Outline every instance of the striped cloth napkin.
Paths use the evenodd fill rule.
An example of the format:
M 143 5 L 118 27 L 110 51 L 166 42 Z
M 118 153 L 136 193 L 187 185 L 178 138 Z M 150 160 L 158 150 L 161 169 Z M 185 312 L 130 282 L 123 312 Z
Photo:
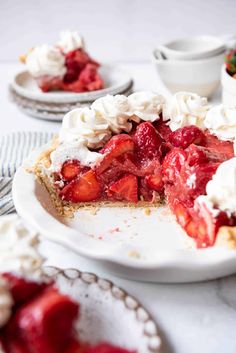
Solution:
M 11 191 L 12 187 L 12 181 L 15 173 L 17 169 L 22 163 L 25 158 L 29 155 L 31 151 L 38 148 L 49 141 L 53 135 L 52 133 L 42 132 L 18 132 L 7 135 L 0 138 L 0 215 L 11 213 L 15 211 L 14 204 L 13 204 Z

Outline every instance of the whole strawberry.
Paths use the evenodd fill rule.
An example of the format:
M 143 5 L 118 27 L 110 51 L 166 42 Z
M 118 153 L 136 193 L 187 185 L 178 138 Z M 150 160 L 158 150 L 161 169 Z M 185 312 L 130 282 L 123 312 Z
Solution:
M 137 153 L 137 154 L 141 160 L 146 160 L 156 158 L 154 157 L 160 158 L 161 154 L 161 147 L 163 140 L 161 136 L 150 122 L 142 122 L 137 128 L 133 136 L 133 140 L 135 145 L 135 149 Z

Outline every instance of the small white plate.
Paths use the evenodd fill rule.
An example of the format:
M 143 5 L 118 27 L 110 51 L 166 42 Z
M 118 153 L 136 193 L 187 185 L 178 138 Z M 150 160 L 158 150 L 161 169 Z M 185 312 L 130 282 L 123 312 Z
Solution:
M 57 121 L 62 121 L 65 114 L 69 111 L 73 109 L 78 108 L 87 107 L 91 105 L 92 101 L 90 102 L 84 101 L 86 102 L 66 103 L 55 103 L 41 102 L 23 97 L 15 92 L 15 90 L 11 87 L 9 87 L 9 92 L 11 100 L 17 105 L 22 112 L 32 117 L 44 120 Z M 118 93 L 125 95 L 128 95 L 132 93 L 132 89 L 133 83 L 126 90 Z
M 48 193 L 43 186 L 36 181 L 34 175 L 27 173 L 24 167 L 20 167 L 15 175 L 13 183 L 13 198 L 15 206 L 19 214 L 45 237 L 50 240 L 61 244 L 81 255 L 99 262 L 105 269 L 117 275 L 137 280 L 161 282 L 188 282 L 212 279 L 234 273 L 236 269 L 236 251 L 227 249 L 213 248 L 197 250 L 193 247 L 189 237 L 188 238 L 170 214 L 166 207 L 153 208 L 150 215 L 146 215 L 144 209 L 115 208 L 101 208 L 95 214 L 88 210 L 81 210 L 77 212 L 74 219 L 66 219 L 59 216 L 52 204 Z M 33 153 L 24 166 L 31 165 L 40 152 L 38 151 Z M 44 146 L 41 151 L 46 148 L 48 146 Z
M 64 103 L 85 102 L 89 102 L 93 101 L 98 98 L 107 94 L 118 94 L 123 91 L 124 91 L 132 84 L 132 80 L 128 73 L 122 69 L 114 65 L 102 65 L 99 70 L 100 74 L 103 79 L 105 84 L 105 88 L 103 89 L 91 92 L 79 93 L 61 92 L 63 91 L 45 93 L 40 90 L 37 85 L 35 81 L 32 77 L 27 71 L 23 71 L 17 74 L 12 82 L 12 86 L 15 91 L 20 95 L 26 98 L 42 102 L 55 103 Z

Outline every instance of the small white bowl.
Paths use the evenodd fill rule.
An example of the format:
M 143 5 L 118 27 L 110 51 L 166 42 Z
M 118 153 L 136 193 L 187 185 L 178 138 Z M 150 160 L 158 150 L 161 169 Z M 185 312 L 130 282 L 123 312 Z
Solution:
M 167 43 L 163 45 L 160 45 L 157 49 L 164 54 L 165 59 L 180 60 L 196 60 L 214 56 L 225 51 L 226 47 L 224 42 L 219 38 L 212 36 L 194 36 L 196 37 L 181 38 Z
M 220 81 L 220 73 L 222 64 L 224 60 L 224 52 L 212 57 L 192 61 L 190 60 L 164 60 L 158 50 L 155 50 L 153 54 L 154 56 L 154 64 L 156 68 L 160 78 L 163 82 L 165 86 L 169 89 L 171 93 L 175 93 L 178 91 L 189 91 L 194 92 L 202 96 L 210 97 L 219 85 Z
M 221 74 L 222 94 L 222 100 L 223 104 L 236 106 L 236 79 L 232 77 L 228 74 L 226 70 L 225 65 L 223 65 L 221 70 Z

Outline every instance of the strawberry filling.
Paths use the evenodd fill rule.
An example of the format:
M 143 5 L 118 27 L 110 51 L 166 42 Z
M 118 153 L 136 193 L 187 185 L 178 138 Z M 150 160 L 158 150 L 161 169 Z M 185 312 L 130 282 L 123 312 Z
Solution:
M 99 152 L 104 156 L 96 165 L 91 168 L 81 166 L 79 162 L 74 160 L 65 162 L 61 170 L 62 187 L 59 188 L 59 196 L 65 201 L 75 203 L 81 202 L 118 201 L 135 203 L 139 201 L 156 202 L 164 199 L 176 216 L 177 220 L 190 237 L 194 238 L 198 247 L 213 246 L 219 227 L 223 225 L 235 224 L 234 217 L 229 217 L 223 212 L 219 212 L 217 218 L 200 207 L 196 207 L 195 202 L 199 195 L 206 195 L 206 185 L 212 178 L 220 164 L 234 155 L 232 143 L 220 140 L 195 126 L 184 127 L 172 132 L 166 123 L 159 119 L 158 123 L 144 122 L 135 125 L 130 134 L 124 133 L 113 136 Z
M 228 216 L 225 212 L 219 211 L 214 214 L 203 205 L 195 202 L 198 196 L 206 194 L 206 185 L 212 178 L 220 164 L 226 159 L 226 153 L 217 153 L 217 146 L 201 146 L 191 145 L 184 150 L 175 148 L 165 156 L 162 166 L 163 170 L 166 200 L 172 211 L 176 216 L 178 222 L 190 237 L 194 238 L 196 245 L 200 248 L 214 245 L 217 233 L 220 227 L 224 225 L 236 225 L 235 218 Z M 227 157 L 231 159 L 232 149 L 232 143 Z M 226 143 L 226 150 L 230 147 Z
M 60 173 L 63 186 L 59 191 L 60 199 L 75 203 L 81 202 L 100 201 L 115 201 L 132 202 L 136 203 L 140 200 L 152 200 L 156 192 L 163 194 L 162 171 L 160 161 L 162 155 L 161 148 L 163 141 L 159 134 L 151 123 L 145 122 L 137 126 L 131 137 L 129 134 L 121 134 L 113 136 L 99 152 L 103 154 L 103 158 L 92 168 L 85 172 L 81 171 L 80 162 L 73 160 L 66 161 L 63 165 Z M 143 146 L 143 141 L 145 141 L 145 149 Z M 142 187 L 138 187 L 141 183 Z
M 15 276 L 7 272 L 3 276 L 9 283 L 10 290 L 14 300 L 14 304 L 11 317 L 7 324 L 0 330 L 0 345 L 2 345 L 4 352 L 9 353 L 138 353 L 117 347 L 107 343 L 103 343 L 93 346 L 85 342 L 80 342 L 76 336 L 74 328 L 75 322 L 78 318 L 79 310 L 79 305 L 67 296 L 59 292 L 55 287 L 53 283 L 48 284 L 29 281 Z
M 66 72 L 64 76 L 60 77 L 44 76 L 37 79 L 38 85 L 43 92 L 46 92 L 60 90 L 75 92 L 85 92 L 97 90 L 104 88 L 104 83 L 98 71 L 100 65 L 96 62 L 89 56 L 87 52 L 82 49 L 77 49 L 75 50 L 63 55 L 65 55 L 65 60 Z

